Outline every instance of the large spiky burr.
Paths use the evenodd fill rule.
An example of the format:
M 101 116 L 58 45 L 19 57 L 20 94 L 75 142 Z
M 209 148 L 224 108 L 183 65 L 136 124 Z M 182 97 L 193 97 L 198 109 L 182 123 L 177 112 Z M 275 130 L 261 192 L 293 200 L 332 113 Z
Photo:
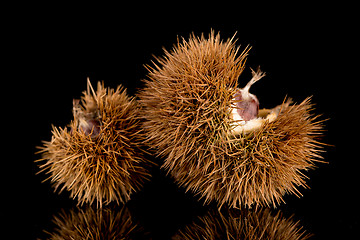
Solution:
M 318 120 L 318 116 L 312 113 L 313 106 L 308 98 L 299 104 L 293 104 L 289 99 L 271 109 L 260 109 L 257 97 L 249 92 L 250 86 L 266 75 L 259 70 L 252 70 L 253 76 L 245 87 L 239 89 L 238 78 L 244 69 L 249 48 L 240 51 L 240 47 L 236 47 L 232 38 L 222 42 L 219 34 L 211 33 L 208 38 L 192 36 L 187 40 L 179 41 L 170 52 L 165 50 L 165 56 L 157 58 L 153 65 L 147 66 L 149 73 L 143 90 L 138 94 L 142 108 L 141 115 L 144 120 L 143 127 L 146 133 L 148 145 L 154 149 L 158 155 L 164 157 L 163 167 L 175 180 L 180 185 L 202 197 L 207 202 L 215 199 L 220 205 L 226 204 L 234 207 L 249 206 L 254 204 L 275 206 L 282 202 L 284 194 L 291 193 L 301 197 L 298 187 L 306 187 L 304 172 L 314 167 L 314 162 L 320 158 L 321 145 L 318 140 L 322 130 L 322 122 Z
M 286 219 L 280 211 L 274 214 L 269 208 L 264 209 L 258 208 L 260 209 L 244 210 L 239 211 L 234 209 L 223 211 L 212 210 L 207 215 L 200 217 L 191 224 L 178 232 L 172 239 L 175 240 L 194 240 L 217 239 L 229 239 L 234 240 L 238 239 L 245 240 L 302 240 L 309 239 L 312 235 L 304 230 L 299 221 L 294 221 L 292 216 Z
M 78 200 L 79 204 L 95 202 L 100 207 L 114 201 L 118 203 L 128 202 L 132 193 L 140 188 L 149 175 L 147 168 L 149 161 L 144 158 L 145 153 L 142 143 L 142 136 L 138 114 L 139 108 L 135 99 L 127 96 L 125 89 L 120 85 L 117 89 L 105 88 L 103 83 L 98 83 L 96 93 L 88 80 L 88 89 L 84 93 L 81 101 L 75 99 L 73 110 L 74 119 L 68 127 L 63 128 L 53 127 L 51 142 L 46 140 L 41 148 L 42 158 L 39 162 L 42 171 L 46 171 L 54 187 L 60 192 L 66 189 L 70 192 L 70 197 Z

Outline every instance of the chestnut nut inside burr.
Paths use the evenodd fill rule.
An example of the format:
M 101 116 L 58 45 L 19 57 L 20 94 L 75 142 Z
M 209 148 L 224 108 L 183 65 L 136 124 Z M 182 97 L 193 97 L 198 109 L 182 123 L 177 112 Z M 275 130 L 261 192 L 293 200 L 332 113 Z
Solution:
M 272 122 L 277 118 L 279 111 L 279 106 L 272 109 L 263 109 L 259 110 L 259 102 L 256 96 L 248 91 L 252 85 L 266 75 L 262 72 L 261 72 L 259 67 L 256 72 L 252 68 L 252 78 L 247 84 L 244 88 L 238 89 L 234 95 L 231 114 L 233 120 L 234 120 L 232 132 L 234 134 L 248 133 L 254 131 L 258 129 L 267 121 Z

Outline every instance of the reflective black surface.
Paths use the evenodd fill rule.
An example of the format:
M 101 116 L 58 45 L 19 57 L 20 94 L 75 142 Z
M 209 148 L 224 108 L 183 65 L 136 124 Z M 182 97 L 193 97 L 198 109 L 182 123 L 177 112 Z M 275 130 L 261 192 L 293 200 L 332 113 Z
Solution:
M 142 85 L 141 80 L 147 76 L 143 64 L 151 64 L 152 55 L 163 55 L 162 47 L 170 49 L 180 36 L 187 38 L 191 32 L 208 34 L 211 28 L 220 32 L 224 39 L 231 37 L 237 31 L 238 44 L 253 46 L 247 62 L 248 67 L 256 68 L 259 64 L 267 74 L 266 78 L 252 89 L 260 101 L 260 106 L 269 107 L 280 103 L 286 95 L 298 102 L 311 95 L 316 106 L 316 113 L 322 113 L 324 118 L 328 118 L 324 142 L 332 145 L 323 155 L 328 164 L 318 163 L 318 168 L 307 173 L 309 189 L 300 189 L 304 197 L 285 196 L 286 203 L 269 212 L 274 216 L 280 211 L 283 217 L 299 223 L 307 233 L 313 234 L 312 239 L 354 239 L 360 228 L 358 198 L 358 125 L 352 109 L 357 97 L 355 84 L 358 77 L 346 55 L 353 52 L 350 33 L 339 25 L 338 18 L 322 9 L 305 8 L 301 11 L 277 14 L 267 11 L 253 15 L 241 15 L 244 11 L 253 12 L 252 8 L 225 14 L 222 9 L 203 10 L 202 14 L 187 9 L 177 12 L 153 12 L 135 7 L 127 14 L 124 8 L 90 10 L 81 8 L 76 10 L 66 8 L 62 11 L 29 12 L 24 10 L 20 23 L 9 28 L 7 48 L 8 54 L 6 69 L 12 74 L 6 81 L 12 85 L 3 89 L 12 94 L 6 102 L 12 105 L 3 117 L 7 122 L 11 122 L 11 127 L 4 127 L 8 137 L 4 150 L 11 151 L 11 157 L 3 157 L 3 161 L 8 161 L 12 166 L 3 168 L 4 190 L 2 196 L 5 201 L 1 215 L 7 222 L 4 229 L 12 233 L 14 239 L 45 239 L 58 231 L 52 220 L 63 213 L 68 217 L 73 212 L 86 211 L 90 206 L 84 206 L 77 209 L 75 201 L 69 199 L 66 192 L 59 195 L 54 193 L 49 182 L 40 183 L 47 177 L 43 174 L 36 175 L 36 147 L 44 140 L 50 140 L 51 124 L 64 127 L 72 118 L 72 98 L 78 98 L 86 88 L 86 77 L 93 81 L 104 80 L 106 86 L 115 87 L 121 82 L 132 96 Z M 132 219 L 146 236 L 155 239 L 170 239 L 198 219 L 218 209 L 214 203 L 204 206 L 202 201 L 180 188 L 160 169 L 152 168 L 153 177 L 125 206 Z M 109 206 L 115 217 L 123 206 Z M 251 72 L 248 68 L 238 81 L 249 78 Z M 161 164 L 161 158 L 153 158 Z M 121 222 L 121 217 L 115 221 Z

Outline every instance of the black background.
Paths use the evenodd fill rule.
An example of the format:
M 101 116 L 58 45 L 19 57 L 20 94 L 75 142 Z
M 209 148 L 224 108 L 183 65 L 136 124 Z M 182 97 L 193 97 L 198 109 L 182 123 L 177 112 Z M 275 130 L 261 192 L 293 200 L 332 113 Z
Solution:
M 252 46 L 244 74 L 239 79 L 240 85 L 246 83 L 251 75 L 249 67 L 255 68 L 259 65 L 268 75 L 252 88 L 252 92 L 258 96 L 261 107 L 271 107 L 280 103 L 286 95 L 298 102 L 311 95 L 316 106 L 316 112 L 327 118 L 325 142 L 332 145 L 323 155 L 328 164 L 318 164 L 318 168 L 307 173 L 309 189 L 300 189 L 304 196 L 299 199 L 294 196 L 285 196 L 286 203 L 278 208 L 288 217 L 293 215 L 308 232 L 315 234 L 313 239 L 344 239 L 351 236 L 356 236 L 360 226 L 358 200 L 358 124 L 355 107 L 357 96 L 357 62 L 353 40 L 352 17 L 347 6 L 284 6 L 248 6 L 219 3 L 215 6 L 196 6 L 182 2 L 171 6 L 137 3 L 133 5 L 93 6 L 15 6 L 8 9 L 9 13 L 2 21 L 4 42 L 3 47 L 3 128 L 6 134 L 3 152 L 2 197 L 5 202 L 2 206 L 1 216 L 8 221 L 4 231 L 9 231 L 15 240 L 25 234 L 24 239 L 33 239 L 45 237 L 43 230 L 51 231 L 51 219 L 63 209 L 67 211 L 75 207 L 77 202 L 68 199 L 68 193 L 54 194 L 49 182 L 41 183 L 46 176 L 42 174 L 36 175 L 38 168 L 33 161 L 40 157 L 34 154 L 42 140 L 51 140 L 51 124 L 64 127 L 72 118 L 72 98 L 79 98 L 85 89 L 87 76 L 94 83 L 103 79 L 106 86 L 115 87 L 119 84 L 124 85 L 132 97 L 142 85 L 141 80 L 147 77 L 144 64 L 151 64 L 154 55 L 163 55 L 162 46 L 170 50 L 179 37 L 189 38 L 190 33 L 207 35 L 211 29 L 219 31 L 224 40 L 236 34 L 237 44 Z M 139 223 L 157 239 L 167 239 L 178 230 L 204 214 L 216 205 L 203 206 L 202 202 L 174 184 L 161 169 L 153 168 L 153 180 L 148 182 L 140 192 L 134 194 L 128 206 Z M 162 159 L 153 159 L 160 163 Z

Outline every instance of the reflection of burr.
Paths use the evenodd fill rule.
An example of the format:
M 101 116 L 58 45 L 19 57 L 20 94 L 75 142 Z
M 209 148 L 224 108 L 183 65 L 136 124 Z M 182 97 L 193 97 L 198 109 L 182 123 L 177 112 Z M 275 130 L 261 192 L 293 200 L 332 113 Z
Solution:
M 283 217 L 280 211 L 276 214 L 272 214 L 270 209 L 244 210 L 227 210 L 222 209 L 221 213 L 215 210 L 205 216 L 198 219 L 190 225 L 179 231 L 172 239 L 175 240 L 216 240 L 220 239 L 237 240 L 302 240 L 307 239 L 312 235 L 305 232 L 300 225 L 299 222 L 294 222 L 291 217 L 287 219 Z
M 143 108 L 140 113 L 144 120 L 143 126 L 146 133 L 148 145 L 165 158 L 163 166 L 178 184 L 195 193 L 207 201 L 216 200 L 220 206 L 225 205 L 236 207 L 256 205 L 275 206 L 283 202 L 283 195 L 289 193 L 301 196 L 298 187 L 307 187 L 304 172 L 314 167 L 321 151 L 320 139 L 323 126 L 317 115 L 312 113 L 313 106 L 308 98 L 299 104 L 291 104 L 290 100 L 271 109 L 258 109 L 259 103 L 257 97 L 249 92 L 250 86 L 265 75 L 259 70 L 253 72 L 253 77 L 244 88 L 239 88 L 237 81 L 244 69 L 249 47 L 241 52 L 231 39 L 224 42 L 213 31 L 208 38 L 191 36 L 189 40 L 184 40 L 176 45 L 172 51 L 165 51 L 165 56 L 157 60 L 153 67 L 148 67 L 149 75 L 144 88 L 138 95 Z
M 60 189 L 60 193 L 65 189 L 69 191 L 71 197 L 78 200 L 79 204 L 96 202 L 99 207 L 114 201 L 118 203 L 123 203 L 129 200 L 132 193 L 140 188 L 142 184 L 149 176 L 147 169 L 148 161 L 144 157 L 145 153 L 142 144 L 142 133 L 138 116 L 139 107 L 133 98 L 128 97 L 123 87 L 119 86 L 116 90 L 104 87 L 103 83 L 98 83 L 96 92 L 88 81 L 88 88 L 81 100 L 74 100 L 73 114 L 75 119 L 70 123 L 69 129 L 53 127 L 52 141 L 44 142 L 42 149 L 43 158 L 40 165 L 50 176 L 49 178 L 56 189 Z
M 95 209 L 90 207 L 84 208 L 86 209 L 77 208 L 68 212 L 63 211 L 52 219 L 55 226 L 52 231 L 45 231 L 49 235 L 48 239 L 55 240 L 95 240 L 130 239 L 150 239 L 147 233 L 145 233 L 143 229 L 134 222 L 129 211 L 126 207 L 116 208 L 105 207 L 100 209 Z

